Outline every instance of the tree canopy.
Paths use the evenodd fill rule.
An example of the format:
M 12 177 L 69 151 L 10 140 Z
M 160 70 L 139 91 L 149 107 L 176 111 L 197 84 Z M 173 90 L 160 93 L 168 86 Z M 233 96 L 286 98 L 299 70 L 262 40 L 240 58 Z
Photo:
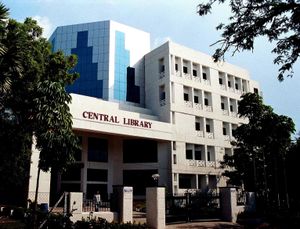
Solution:
M 11 19 L 7 19 L 7 9 L 2 5 L 0 5 L 0 52 L 0 86 L 0 150 L 1 154 L 0 167 L 0 181 L 4 190 L 9 190 L 12 185 L 25 184 L 28 179 L 28 166 L 30 159 L 33 135 L 35 140 L 36 146 L 40 151 L 39 168 L 44 171 L 48 171 L 52 168 L 59 171 L 65 169 L 73 160 L 73 156 L 76 151 L 80 150 L 77 138 L 72 130 L 72 117 L 70 113 L 68 104 L 71 102 L 71 96 L 66 92 L 65 87 L 73 82 L 79 75 L 72 70 L 77 62 L 76 56 L 66 56 L 61 52 L 52 53 L 50 44 L 46 39 L 42 37 L 42 28 L 37 25 L 36 21 L 28 18 L 22 23 Z M 8 177 L 14 178 L 8 181 Z
M 225 169 L 224 175 L 229 177 L 229 183 L 236 185 L 244 185 L 245 189 L 249 191 L 255 191 L 260 199 L 266 201 L 263 205 L 267 204 L 273 207 L 277 207 L 286 202 L 286 195 L 287 188 L 286 183 L 286 159 L 289 148 L 291 144 L 291 135 L 294 131 L 294 124 L 291 118 L 281 115 L 276 114 L 270 106 L 264 105 L 261 97 L 254 93 L 248 93 L 243 95 L 239 105 L 239 116 L 248 118 L 249 123 L 240 125 L 233 133 L 235 139 L 232 143 L 234 147 L 234 154 L 231 156 L 226 155 L 222 164 Z
M 237 52 L 245 50 L 253 50 L 255 37 L 266 36 L 270 42 L 277 43 L 272 51 L 277 55 L 273 62 L 281 67 L 279 67 L 278 79 L 281 81 L 286 77 L 293 77 L 293 66 L 296 62 L 300 54 L 300 0 L 228 0 L 232 14 L 229 19 L 229 23 L 226 25 L 222 23 L 217 26 L 217 30 L 223 30 L 222 34 L 222 38 L 214 43 L 221 45 L 216 50 L 213 56 L 216 62 L 217 61 L 224 58 L 224 54 L 232 48 L 233 55 Z M 207 0 L 206 3 L 202 3 L 198 5 L 198 14 L 201 16 L 205 15 L 211 12 L 212 6 L 215 2 L 221 3 L 225 3 L 225 0 Z

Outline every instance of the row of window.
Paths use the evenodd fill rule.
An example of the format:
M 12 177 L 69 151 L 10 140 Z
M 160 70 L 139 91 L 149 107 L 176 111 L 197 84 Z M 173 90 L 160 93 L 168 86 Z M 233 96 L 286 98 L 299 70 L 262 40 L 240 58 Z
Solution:
M 155 141 L 143 139 L 129 139 L 123 141 L 123 163 L 156 163 L 158 160 L 157 146 L 157 142 Z M 107 139 L 88 137 L 88 151 L 87 153 L 88 157 L 88 161 L 93 162 L 108 162 L 108 141 Z M 81 153 L 80 155 L 75 155 L 75 161 L 81 161 L 82 159 Z
M 211 79 L 210 78 L 210 68 L 206 66 L 186 60 L 176 56 L 171 55 L 171 66 L 175 66 L 171 69 L 171 73 L 177 76 L 184 76 L 184 77 L 192 80 L 192 76 L 196 81 L 202 81 L 206 83 L 206 84 L 210 84 Z M 221 89 L 228 90 L 235 92 L 249 92 L 249 81 L 232 75 L 224 72 L 219 72 L 219 82 Z M 165 59 L 161 58 L 158 62 L 158 66 L 160 78 L 164 77 L 165 73 Z M 201 80 L 200 78 L 201 75 Z
M 194 174 L 180 174 L 174 173 L 173 177 L 174 183 L 177 183 L 178 181 L 178 186 L 176 185 L 175 184 L 174 188 L 175 193 L 177 193 L 177 188 L 182 189 L 198 189 L 202 190 L 213 189 L 217 188 L 217 176 L 215 175 Z

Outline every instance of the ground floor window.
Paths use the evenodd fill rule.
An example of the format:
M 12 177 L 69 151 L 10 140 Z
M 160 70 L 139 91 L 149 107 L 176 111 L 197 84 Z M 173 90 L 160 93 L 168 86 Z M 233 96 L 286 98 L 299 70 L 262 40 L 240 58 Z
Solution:
M 145 195 L 146 193 L 146 187 L 150 187 L 155 185 L 155 183 L 152 177 L 153 174 L 157 174 L 159 172 L 156 170 L 124 170 L 123 173 L 123 184 L 128 186 L 132 186 L 133 188 L 133 194 L 136 195 Z

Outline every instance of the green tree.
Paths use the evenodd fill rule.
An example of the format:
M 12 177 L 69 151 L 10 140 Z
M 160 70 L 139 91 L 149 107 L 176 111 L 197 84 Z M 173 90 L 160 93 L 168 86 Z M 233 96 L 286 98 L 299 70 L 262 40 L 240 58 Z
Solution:
M 266 36 L 270 42 L 275 42 L 277 46 L 271 51 L 277 55 L 273 63 L 280 65 L 278 78 L 281 82 L 285 76 L 289 77 L 293 76 L 293 66 L 297 60 L 300 54 L 300 0 L 228 0 L 232 14 L 229 18 L 229 23 L 226 25 L 222 23 L 217 26 L 217 30 L 223 30 L 221 39 L 214 44 L 221 44 L 216 50 L 213 56 L 216 62 L 217 61 L 224 58 L 224 54 L 231 48 L 233 49 L 233 55 L 237 52 L 245 50 L 253 50 L 255 37 Z M 207 0 L 206 3 L 202 3 L 198 5 L 198 14 L 201 16 L 208 14 L 211 10 L 213 4 L 217 2 L 222 3 L 227 2 L 224 0 Z
M 299 173 L 299 169 L 298 169 L 300 158 L 300 138 L 298 135 L 298 137 L 295 141 L 290 148 L 289 153 L 287 156 L 286 164 L 287 166 L 287 173 L 286 175 L 288 180 L 287 185 L 290 202 L 290 206 L 292 211 L 295 212 L 299 212 L 300 200 L 300 198 L 298 190 L 297 182 L 295 182 L 295 175 Z
M 286 171 L 286 158 L 291 142 L 291 135 L 294 131 L 294 123 L 289 117 L 281 115 L 277 115 L 270 106 L 264 105 L 261 97 L 254 93 L 248 93 L 243 95 L 239 105 L 239 116 L 248 118 L 249 123 L 240 125 L 234 132 L 235 141 L 232 142 L 234 149 L 234 154 L 231 156 L 225 156 L 222 165 L 226 169 L 224 173 L 229 179 L 229 183 L 236 185 L 243 185 L 247 191 L 255 191 L 260 202 L 264 207 L 281 208 L 283 204 L 288 207 Z
M 1 192 L 7 190 L 18 189 L 25 186 L 28 179 L 28 168 L 31 150 L 33 135 L 35 140 L 36 146 L 40 151 L 39 169 L 46 171 L 53 169 L 60 171 L 64 170 L 67 166 L 73 162 L 73 156 L 79 148 L 78 140 L 72 130 L 72 117 L 70 113 L 68 105 L 71 101 L 71 96 L 66 92 L 65 87 L 73 82 L 79 75 L 71 71 L 77 62 L 77 58 L 74 55 L 66 56 L 61 52 L 52 53 L 49 42 L 42 37 L 42 30 L 33 19 L 27 18 L 24 23 L 20 23 L 10 18 L 3 27 L 5 35 L 1 37 L 0 43 L 5 47 L 5 51 L 0 58 L 0 88 L 7 88 L 0 91 L 1 98 L 0 115 L 1 128 L 0 141 L 0 153 L 1 151 L 0 172 Z M 12 177 L 11 182 L 8 182 L 8 177 Z

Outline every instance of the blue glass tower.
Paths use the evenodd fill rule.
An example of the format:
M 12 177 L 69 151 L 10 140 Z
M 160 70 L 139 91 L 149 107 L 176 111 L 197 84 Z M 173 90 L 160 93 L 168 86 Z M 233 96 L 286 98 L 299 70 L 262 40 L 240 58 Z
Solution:
M 96 22 L 57 27 L 50 39 L 54 51 L 61 50 L 67 55 L 74 54 L 78 55 L 78 63 L 74 70 L 80 74 L 80 78 L 72 85 L 67 88 L 68 93 L 75 93 L 99 98 L 107 100 L 126 101 L 138 103 L 144 99 L 140 97 L 140 90 L 144 90 L 143 80 L 141 80 L 142 75 L 137 75 L 134 70 L 138 63 L 150 49 L 150 39 L 149 34 L 139 30 L 111 21 Z M 136 48 L 137 43 L 137 39 L 140 47 Z

